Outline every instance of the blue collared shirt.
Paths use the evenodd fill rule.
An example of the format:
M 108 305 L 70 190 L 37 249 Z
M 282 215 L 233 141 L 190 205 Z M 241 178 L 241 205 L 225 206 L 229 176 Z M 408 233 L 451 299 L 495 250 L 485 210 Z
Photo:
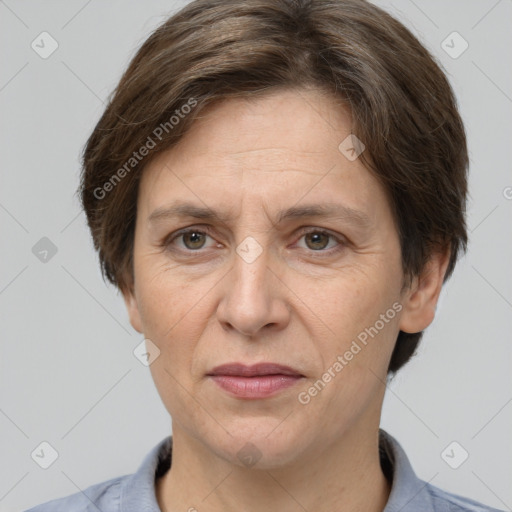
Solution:
M 171 435 L 156 445 L 147 455 L 137 471 L 133 474 L 119 477 L 93 485 L 81 492 L 34 507 L 26 512 L 105 512 L 161 512 L 156 499 L 155 490 L 155 479 L 164 474 L 170 466 L 172 442 Z M 469 499 L 442 490 L 420 479 L 416 476 L 401 445 L 391 436 L 381 429 L 380 434 L 380 449 L 382 466 L 391 475 L 392 484 L 390 496 L 383 512 L 501 512 L 496 509 L 481 504 Z

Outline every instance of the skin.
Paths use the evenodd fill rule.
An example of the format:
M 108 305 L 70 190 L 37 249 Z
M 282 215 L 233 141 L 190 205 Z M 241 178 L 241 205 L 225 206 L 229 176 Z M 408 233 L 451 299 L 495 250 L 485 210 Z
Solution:
M 161 154 L 145 168 L 140 184 L 134 246 L 134 285 L 124 296 L 132 326 L 159 347 L 160 356 L 149 366 L 156 386 L 173 422 L 173 456 L 171 469 L 156 485 L 157 498 L 162 511 L 188 510 L 209 511 L 281 511 L 383 510 L 391 488 L 381 470 L 378 455 L 378 432 L 388 364 L 399 330 L 418 333 L 432 322 L 447 263 L 447 254 L 434 254 L 423 272 L 404 290 L 399 237 L 384 189 L 358 158 L 350 162 L 337 147 L 351 132 L 350 112 L 317 90 L 279 90 L 258 98 L 229 100 L 210 108 L 175 147 Z M 275 362 L 296 368 L 304 377 L 293 386 L 268 399 L 246 400 L 228 395 L 206 375 L 214 366 L 230 362 Z M 323 389 L 304 406 L 297 398 L 310 388 L 365 329 L 371 326 L 397 302 L 402 308 Z M 278 223 L 278 212 L 291 207 L 328 203 L 358 211 L 359 215 L 291 217 Z M 149 216 L 157 209 L 166 208 L 178 200 L 216 211 L 221 218 L 163 217 L 150 223 Z M 235 250 L 249 236 L 255 239 L 263 252 L 249 264 Z M 236 455 L 249 441 L 260 459 L 249 468 Z M 201 236 L 174 236 L 178 230 L 189 227 L 210 232 Z

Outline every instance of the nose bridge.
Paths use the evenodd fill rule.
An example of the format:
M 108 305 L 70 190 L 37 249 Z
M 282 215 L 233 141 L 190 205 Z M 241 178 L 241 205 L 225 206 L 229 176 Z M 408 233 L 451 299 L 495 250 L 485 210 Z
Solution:
M 234 279 L 231 285 L 230 293 L 232 302 L 231 307 L 237 307 L 241 309 L 243 314 L 248 314 L 251 312 L 254 317 L 263 315 L 271 300 L 267 284 L 268 280 L 271 275 L 267 268 L 268 260 L 268 250 L 265 251 L 261 245 L 259 250 L 253 241 L 248 240 L 241 243 L 237 248 L 237 253 L 235 257 L 233 272 Z
M 265 293 L 265 280 L 269 278 L 267 268 L 270 258 L 269 245 L 270 241 L 270 232 L 268 222 L 265 216 L 260 214 L 262 210 L 261 197 L 253 193 L 244 194 L 241 202 L 242 206 L 239 218 L 239 226 L 236 235 L 239 241 L 235 248 L 233 269 L 236 281 L 240 284 L 240 289 L 234 291 L 243 295 L 254 291 L 253 287 L 260 288 L 260 293 Z
M 259 242 L 254 238 L 246 237 L 237 247 L 234 256 L 233 267 L 226 285 L 225 292 L 219 305 L 218 313 L 219 321 L 226 327 L 230 327 L 246 335 L 254 335 L 265 326 L 272 326 L 276 329 L 287 324 L 288 311 L 279 286 L 273 282 L 276 278 L 268 267 L 271 257 L 270 251 L 265 247 L 263 241 Z

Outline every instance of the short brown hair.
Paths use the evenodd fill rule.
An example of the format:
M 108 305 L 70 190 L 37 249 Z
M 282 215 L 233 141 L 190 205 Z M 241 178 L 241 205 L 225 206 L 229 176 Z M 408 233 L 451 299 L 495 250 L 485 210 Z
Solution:
M 84 149 L 80 193 L 104 276 L 122 291 L 131 290 L 133 285 L 133 250 L 138 184 L 142 171 L 155 155 L 177 143 L 205 107 L 231 97 L 253 97 L 279 87 L 292 89 L 313 87 L 330 93 L 349 107 L 353 118 L 353 133 L 367 146 L 362 160 L 380 181 L 388 194 L 400 238 L 405 280 L 420 273 L 435 248 L 449 249 L 450 255 L 446 278 L 451 274 L 459 254 L 467 245 L 465 214 L 468 158 L 465 133 L 452 90 L 443 72 L 430 54 L 403 25 L 381 9 L 364 0 L 194 0 L 154 31 L 137 52 L 119 83 Z M 388 371 L 396 372 L 414 353 L 422 334 L 399 332 Z

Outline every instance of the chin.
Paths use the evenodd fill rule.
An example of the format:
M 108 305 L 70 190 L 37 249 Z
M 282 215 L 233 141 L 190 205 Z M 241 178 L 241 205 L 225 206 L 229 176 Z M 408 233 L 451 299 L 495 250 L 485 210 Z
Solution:
M 221 439 L 212 440 L 211 448 L 221 458 L 232 464 L 254 470 L 267 470 L 281 468 L 294 464 L 301 456 L 305 450 L 305 436 L 304 428 L 297 430 L 291 424 L 285 428 L 286 420 L 268 417 L 261 419 L 249 418 L 245 420 L 238 419 L 235 425 L 227 427 L 232 436 L 222 430 Z

